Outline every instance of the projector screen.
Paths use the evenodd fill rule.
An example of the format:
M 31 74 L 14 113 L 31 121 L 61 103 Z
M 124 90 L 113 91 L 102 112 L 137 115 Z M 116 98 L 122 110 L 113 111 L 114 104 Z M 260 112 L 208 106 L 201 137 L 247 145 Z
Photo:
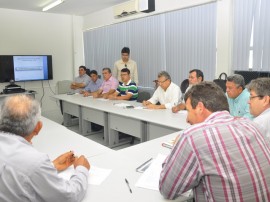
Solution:
M 11 80 L 20 81 L 30 81 L 45 80 L 49 80 L 53 79 L 52 68 L 52 56 L 50 55 L 13 55 L 11 56 L 0 56 L 0 82 L 7 82 Z

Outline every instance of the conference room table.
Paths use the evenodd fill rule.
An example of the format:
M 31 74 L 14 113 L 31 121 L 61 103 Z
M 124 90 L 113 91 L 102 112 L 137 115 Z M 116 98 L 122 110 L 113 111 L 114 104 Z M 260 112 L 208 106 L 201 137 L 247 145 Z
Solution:
M 142 188 L 135 186 L 136 182 L 142 175 L 142 173 L 135 172 L 137 167 L 150 158 L 154 158 L 159 154 L 169 155 L 170 149 L 161 146 L 163 142 L 173 139 L 182 132 L 175 133 L 149 141 L 132 146 L 121 150 L 115 151 L 74 132 L 59 124 L 42 117 L 43 128 L 40 133 L 33 140 L 33 146 L 39 151 L 47 153 L 52 160 L 59 155 L 70 150 L 74 151 L 76 155 L 84 154 L 88 159 L 91 165 L 97 167 L 107 169 L 111 169 L 110 175 L 99 185 L 89 185 L 83 202 L 91 202 L 95 201 L 102 202 L 112 201 L 123 202 L 129 201 L 130 202 L 150 202 L 148 201 L 163 202 L 168 201 L 158 191 Z M 180 196 L 174 201 L 183 201 L 192 200 L 192 196 Z M 124 179 L 129 181 L 130 188 L 133 190 L 131 194 Z
M 117 133 L 122 132 L 138 138 L 143 142 L 163 136 L 186 128 L 190 126 L 186 121 L 186 112 L 182 111 L 178 113 L 172 113 L 170 109 L 152 110 L 143 108 L 141 103 L 135 101 L 113 100 L 98 99 L 91 97 L 84 97 L 79 94 L 70 95 L 64 94 L 51 96 L 54 98 L 62 102 L 63 108 L 64 125 L 68 127 L 71 115 L 79 117 L 79 130 L 81 134 L 85 135 L 92 132 L 89 123 L 92 122 L 104 126 L 104 141 L 109 147 L 113 147 L 114 145 L 118 145 L 119 141 Z M 130 105 L 134 108 L 127 108 L 121 105 Z

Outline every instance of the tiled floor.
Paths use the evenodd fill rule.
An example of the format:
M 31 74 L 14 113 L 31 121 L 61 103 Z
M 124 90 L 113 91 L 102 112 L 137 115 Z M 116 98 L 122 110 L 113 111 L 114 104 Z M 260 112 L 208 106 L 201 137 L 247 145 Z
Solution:
M 60 124 L 64 123 L 63 122 L 63 117 L 60 111 L 60 110 L 58 111 L 51 111 L 48 113 L 43 113 L 42 115 L 47 118 Z M 98 132 L 97 133 L 85 136 L 86 137 L 94 141 L 103 145 L 104 145 L 103 133 L 103 129 L 102 131 Z M 133 146 L 128 143 L 117 147 L 115 147 L 111 149 L 117 150 Z M 76 126 L 66 127 L 69 129 L 79 134 L 79 129 L 78 125 L 74 125 Z M 137 140 L 136 138 L 133 145 L 138 144 L 139 142 L 138 138 Z

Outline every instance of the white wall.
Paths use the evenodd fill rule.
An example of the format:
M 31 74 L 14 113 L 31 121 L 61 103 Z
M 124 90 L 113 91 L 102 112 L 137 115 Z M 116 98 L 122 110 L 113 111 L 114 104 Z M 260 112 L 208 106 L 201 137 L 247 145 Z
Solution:
M 55 78 L 51 81 L 45 81 L 43 82 L 45 93 L 42 104 L 42 112 L 43 114 L 59 108 L 54 100 L 49 97 L 52 93 L 49 87 L 50 82 L 51 90 L 55 92 L 56 83 L 60 80 L 72 80 L 74 76 L 74 69 L 78 69 L 74 65 L 83 64 L 82 35 L 82 24 L 83 20 L 82 17 L 76 17 L 69 15 L 51 14 L 47 13 L 23 11 L 6 9 L 0 9 L 0 25 L 1 29 L 0 34 L 0 55 L 13 55 L 17 54 L 28 55 L 32 55 L 45 54 L 52 55 L 53 59 L 53 76 Z M 27 89 L 35 90 L 39 93 L 35 96 L 39 101 L 43 93 L 41 80 L 32 82 L 16 83 Z M 4 87 L 8 83 L 0 83 L 0 92 Z
M 84 17 L 84 22 L 83 29 L 86 30 L 104 26 L 138 18 L 151 15 L 170 11 L 202 4 L 213 1 L 214 0 L 156 0 L 156 11 L 148 14 L 141 13 L 118 19 L 115 19 L 113 15 L 113 7 L 107 8 Z M 216 78 L 221 72 L 225 72 L 230 74 L 231 70 L 231 29 L 232 25 L 231 20 L 231 4 L 232 0 L 218 0 L 217 3 L 217 63 Z

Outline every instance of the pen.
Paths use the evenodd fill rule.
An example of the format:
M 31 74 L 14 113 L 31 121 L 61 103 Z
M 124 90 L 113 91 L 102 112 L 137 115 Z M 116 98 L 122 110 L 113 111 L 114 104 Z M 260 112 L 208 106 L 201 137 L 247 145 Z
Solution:
M 147 164 L 153 159 L 151 158 L 145 162 L 137 168 L 136 169 L 137 173 L 138 171 L 138 170 L 145 166 Z
M 129 189 L 130 193 L 132 193 L 132 191 L 129 184 L 128 180 L 125 178 L 125 181 Z

